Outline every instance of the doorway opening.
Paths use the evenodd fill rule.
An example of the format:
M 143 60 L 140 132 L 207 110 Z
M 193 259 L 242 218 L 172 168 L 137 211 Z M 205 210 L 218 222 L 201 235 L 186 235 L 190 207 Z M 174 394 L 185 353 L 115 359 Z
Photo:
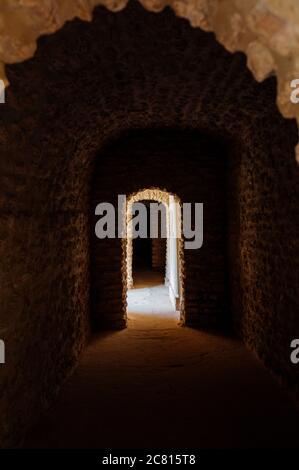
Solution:
M 157 327 L 182 324 L 184 320 L 183 267 L 183 240 L 181 234 L 181 203 L 178 197 L 164 190 L 154 188 L 141 190 L 127 198 L 126 223 L 127 232 L 126 247 L 127 297 L 127 314 L 128 326 L 134 326 L 141 323 Z M 141 228 L 141 219 L 144 224 Z

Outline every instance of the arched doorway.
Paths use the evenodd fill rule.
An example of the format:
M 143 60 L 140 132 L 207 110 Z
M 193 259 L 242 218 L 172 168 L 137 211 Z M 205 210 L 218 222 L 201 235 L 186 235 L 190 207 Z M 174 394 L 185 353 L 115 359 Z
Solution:
M 91 207 L 93 213 L 98 203 L 107 202 L 114 206 L 118 220 L 118 195 L 125 195 L 127 200 L 144 189 L 157 189 L 168 192 L 172 196 L 178 196 L 182 204 L 204 203 L 205 222 L 209 229 L 204 231 L 204 243 L 201 249 L 184 249 L 184 295 L 180 318 L 181 322 L 189 326 L 213 327 L 227 320 L 227 300 L 228 290 L 226 282 L 227 264 L 226 184 L 227 146 L 222 140 L 216 140 L 192 130 L 161 129 L 136 130 L 122 134 L 117 138 L 109 141 L 98 156 L 93 176 Z M 127 284 L 128 272 L 126 258 L 127 247 L 126 240 L 119 238 L 98 240 L 94 234 L 94 228 L 98 220 L 98 216 L 93 216 L 91 231 L 91 295 L 92 317 L 95 328 L 123 328 L 127 326 L 126 304 L 127 300 Z M 140 193 L 137 199 L 142 200 L 147 199 L 146 193 Z M 151 196 L 150 200 L 163 200 L 159 197 Z M 123 155 L 130 155 L 130 159 L 125 159 Z
M 125 252 L 125 258 L 127 277 L 127 316 L 130 321 L 130 313 L 133 318 L 151 315 L 161 319 L 172 318 L 184 323 L 184 289 L 183 285 L 184 251 L 181 224 L 181 203 L 178 196 L 157 188 L 142 189 L 130 195 L 127 200 L 126 217 L 127 234 Z M 146 227 L 141 227 L 141 220 L 145 222 Z M 137 267 L 134 273 L 134 263 Z M 145 260 L 144 266 L 140 261 Z

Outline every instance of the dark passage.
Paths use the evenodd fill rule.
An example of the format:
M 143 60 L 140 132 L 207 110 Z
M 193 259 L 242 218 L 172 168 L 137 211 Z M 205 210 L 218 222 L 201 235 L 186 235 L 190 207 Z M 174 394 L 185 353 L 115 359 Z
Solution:
M 135 272 L 139 270 L 152 270 L 152 244 L 151 239 L 145 239 L 139 238 L 133 241 L 133 247 L 133 277 Z
M 146 234 L 147 238 L 143 238 L 139 237 L 133 240 L 133 276 L 139 272 L 137 271 L 144 271 L 153 269 L 152 260 L 152 241 L 150 237 L 150 202 L 148 201 L 142 200 L 138 202 L 145 205 L 147 212 L 146 229 Z

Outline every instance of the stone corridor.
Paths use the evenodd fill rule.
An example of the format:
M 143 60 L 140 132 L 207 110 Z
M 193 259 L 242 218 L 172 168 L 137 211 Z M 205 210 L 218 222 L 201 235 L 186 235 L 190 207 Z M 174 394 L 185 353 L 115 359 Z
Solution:
M 299 103 L 290 100 L 299 93 L 299 0 L 0 0 L 0 99 L 0 338 L 5 346 L 5 361 L 0 370 L 0 447 L 168 447 L 298 447 L 299 364 L 291 360 L 291 342 L 299 336 L 299 148 L 298 141 Z M 98 204 L 109 204 L 117 221 L 121 220 L 120 194 L 130 202 L 140 197 L 168 204 L 169 226 L 178 228 L 185 204 L 203 204 L 203 245 L 198 249 L 187 249 L 182 240 L 152 248 L 152 268 L 160 254 L 166 252 L 166 279 L 173 279 L 172 302 L 181 313 L 179 326 L 161 284 L 145 287 L 132 303 L 127 318 L 126 289 L 130 287 L 132 248 L 131 238 L 98 238 L 95 229 L 99 221 Z M 180 201 L 180 210 L 171 210 L 170 200 Z M 144 311 L 144 300 L 150 300 L 148 313 Z M 290 85 L 297 77 L 298 90 Z M 130 215 L 127 204 L 126 222 Z

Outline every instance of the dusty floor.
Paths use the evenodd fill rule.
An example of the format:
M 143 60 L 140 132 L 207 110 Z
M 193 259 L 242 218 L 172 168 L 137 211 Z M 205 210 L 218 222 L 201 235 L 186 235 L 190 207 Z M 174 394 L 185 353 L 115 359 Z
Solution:
M 179 312 L 176 312 L 171 303 L 168 292 L 169 288 L 164 284 L 164 275 L 153 271 L 139 271 L 134 283 L 134 288 L 128 291 L 127 299 L 128 305 L 128 328 L 156 328 L 177 327 L 179 320 Z
M 104 333 L 93 339 L 75 372 L 62 389 L 56 403 L 42 418 L 25 443 L 25 447 L 95 448 L 213 448 L 294 447 L 299 446 L 298 415 L 286 396 L 269 374 L 239 340 L 219 335 L 177 326 L 176 314 L 165 296 L 165 289 L 151 278 L 151 290 L 142 283 L 136 284 L 140 293 L 132 293 L 130 301 L 129 328 L 121 331 Z M 159 312 L 157 298 L 154 289 L 162 301 L 164 317 Z M 146 298 L 152 315 L 145 308 Z

